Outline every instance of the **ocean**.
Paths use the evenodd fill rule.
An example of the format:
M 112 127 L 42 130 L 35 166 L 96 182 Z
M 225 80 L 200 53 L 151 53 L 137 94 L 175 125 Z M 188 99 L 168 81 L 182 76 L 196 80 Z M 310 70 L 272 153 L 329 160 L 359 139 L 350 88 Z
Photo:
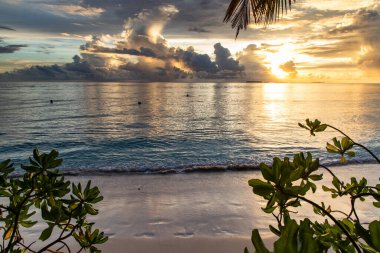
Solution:
M 17 166 L 26 162 L 34 147 L 46 152 L 56 148 L 64 160 L 62 169 L 68 173 L 91 174 L 119 172 L 148 174 L 177 172 L 235 170 L 256 168 L 260 162 L 270 162 L 274 156 L 292 156 L 296 153 L 310 151 L 314 156 L 318 156 L 324 164 L 338 164 L 339 157 L 325 152 L 325 144 L 339 134 L 330 130 L 313 137 L 305 130 L 297 126 L 307 118 L 320 120 L 340 128 L 358 142 L 366 145 L 376 153 L 380 155 L 380 84 L 286 83 L 115 83 L 81 82 L 14 82 L 0 84 L 0 160 L 11 158 Z M 371 158 L 359 150 L 357 157 L 350 159 L 351 163 L 370 163 Z

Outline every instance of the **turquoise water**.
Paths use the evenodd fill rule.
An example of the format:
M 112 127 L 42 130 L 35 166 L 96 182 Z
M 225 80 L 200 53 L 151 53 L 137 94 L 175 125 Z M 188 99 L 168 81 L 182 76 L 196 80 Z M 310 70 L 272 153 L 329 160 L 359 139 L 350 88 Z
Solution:
M 274 155 L 291 155 L 300 151 L 310 151 L 314 154 L 322 157 L 323 163 L 335 163 L 339 158 L 327 154 L 324 150 L 325 143 L 337 134 L 331 131 L 312 137 L 304 130 L 298 127 L 297 123 L 309 118 L 317 118 L 325 122 L 338 126 L 359 142 L 367 145 L 380 155 L 380 84 L 283 84 L 271 83 L 267 84 L 241 83 L 117 83 L 30 82 L 26 83 L 0 83 L 0 159 L 12 158 L 17 164 L 25 162 L 34 147 L 38 147 L 45 152 L 56 148 L 64 159 L 64 170 L 75 172 L 83 171 L 90 172 L 127 171 L 131 172 L 182 171 L 194 170 L 199 167 L 209 168 L 214 166 L 235 168 L 241 165 L 257 166 L 261 162 L 270 161 Z M 352 162 L 369 162 L 369 157 L 365 154 L 355 158 Z

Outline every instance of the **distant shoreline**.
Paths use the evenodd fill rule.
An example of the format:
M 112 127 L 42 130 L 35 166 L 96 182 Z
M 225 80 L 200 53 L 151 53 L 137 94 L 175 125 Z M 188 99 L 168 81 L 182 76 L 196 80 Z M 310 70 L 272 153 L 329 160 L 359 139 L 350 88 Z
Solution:
M 8 81 L 0 80 L 0 84 L 3 83 L 34 83 L 38 82 L 47 83 L 51 82 L 58 83 L 182 83 L 227 83 L 262 84 L 269 84 L 273 83 L 280 84 L 380 84 L 380 80 L 377 82 L 338 82 L 340 81 L 332 82 L 287 82 L 275 81 L 271 82 L 267 81 L 253 82 L 248 82 L 244 80 L 239 81 L 237 80 L 207 80 L 185 81 L 180 80 L 176 81 L 147 81 L 135 80 L 137 81 L 129 80 L 125 81 L 119 80 L 115 80 L 113 81 L 109 80 L 103 81 L 93 80 L 20 80 Z

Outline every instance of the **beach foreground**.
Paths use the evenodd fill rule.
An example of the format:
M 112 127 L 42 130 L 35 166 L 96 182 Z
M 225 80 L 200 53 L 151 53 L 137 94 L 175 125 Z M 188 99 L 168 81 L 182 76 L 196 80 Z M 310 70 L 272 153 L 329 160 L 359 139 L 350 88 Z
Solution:
M 258 228 L 267 244 L 271 245 L 274 239 L 268 228 L 274 221 L 272 216 L 263 212 L 260 207 L 264 205 L 263 201 L 252 193 L 247 181 L 252 178 L 261 176 L 257 170 L 248 172 L 204 173 L 162 175 L 131 175 L 115 174 L 108 176 L 91 176 L 69 177 L 71 181 L 83 181 L 92 180 L 93 184 L 98 185 L 105 199 L 97 205 L 101 213 L 95 219 L 97 227 L 101 228 L 109 237 L 109 241 L 100 247 L 105 253 L 120 252 L 136 253 L 141 252 L 160 252 L 164 253 L 179 252 L 243 252 L 245 245 L 251 248 L 250 237 L 252 228 Z M 334 172 L 346 182 L 351 176 L 360 177 L 366 176 L 372 185 L 378 183 L 380 172 L 379 165 L 370 165 L 353 165 L 333 168 Z M 380 212 L 372 208 L 372 202 L 359 204 L 358 213 L 365 220 L 378 219 Z M 349 202 L 336 201 L 328 202 L 328 194 L 319 190 L 312 200 L 319 202 L 324 201 L 334 207 L 346 211 L 349 207 Z M 309 206 L 305 204 L 299 210 L 298 218 L 316 217 Z M 31 236 L 37 236 L 42 227 L 34 227 Z M 331 181 L 331 177 L 325 173 L 325 179 L 320 182 L 326 184 Z

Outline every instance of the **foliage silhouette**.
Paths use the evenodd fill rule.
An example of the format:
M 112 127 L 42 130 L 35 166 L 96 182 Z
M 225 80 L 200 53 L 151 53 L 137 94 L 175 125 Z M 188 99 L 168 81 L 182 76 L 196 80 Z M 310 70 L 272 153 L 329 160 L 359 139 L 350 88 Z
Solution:
M 232 28 L 236 28 L 236 38 L 237 38 L 241 29 L 246 29 L 248 25 L 252 22 L 251 17 L 252 15 L 254 23 L 262 23 L 266 24 L 277 21 L 280 15 L 287 11 L 291 9 L 291 5 L 296 1 L 294 0 L 231 0 L 230 4 L 227 10 L 224 18 L 224 22 L 231 22 Z
M 264 180 L 258 179 L 251 179 L 248 184 L 253 188 L 253 193 L 262 197 L 268 202 L 262 210 L 267 213 L 273 214 L 277 223 L 277 227 L 270 226 L 270 231 L 278 237 L 274 245 L 273 252 L 300 252 L 305 253 L 334 251 L 339 252 L 360 252 L 371 253 L 380 252 L 380 221 L 375 220 L 365 225 L 361 220 L 356 209 L 357 200 L 364 201 L 372 198 L 374 208 L 380 208 L 380 184 L 369 186 L 365 178 L 359 179 L 352 177 L 350 182 L 344 182 L 335 175 L 332 170 L 320 163 L 319 158 L 314 158 L 309 151 L 306 155 L 302 153 L 296 154 L 292 160 L 287 158 L 281 159 L 275 156 L 272 165 L 260 164 L 260 169 Z M 299 124 L 299 126 L 308 130 L 312 136 L 329 128 L 333 129 L 344 135 L 341 139 L 333 138 L 333 144 L 327 143 L 326 150 L 330 153 L 339 155 L 342 163 L 346 163 L 346 156 L 351 157 L 356 155 L 352 149 L 356 146 L 364 149 L 371 154 L 375 160 L 380 161 L 372 151 L 351 139 L 348 135 L 336 128 L 327 124 L 321 124 L 319 120 L 311 121 L 307 119 L 305 124 Z M 345 198 L 349 199 L 350 212 L 346 213 L 340 210 L 333 210 L 331 206 L 327 206 L 323 203 L 317 203 L 312 200 L 313 196 L 317 189 L 315 182 L 320 180 L 324 177 L 320 170 L 325 170 L 333 177 L 331 186 L 322 186 L 323 191 L 330 193 L 332 198 Z M 315 213 L 327 218 L 324 222 L 312 221 L 307 218 L 298 222 L 292 218 L 293 209 L 298 207 L 305 203 L 311 205 Z M 264 244 L 257 229 L 252 231 L 252 243 L 257 253 L 266 253 L 271 252 Z M 249 252 L 246 247 L 245 253 Z
M 9 175 L 16 169 L 9 159 L 0 164 L 0 228 L 2 232 L 2 243 L 0 247 L 0 253 L 19 253 L 30 252 L 34 253 L 47 252 L 54 252 L 58 253 L 65 248 L 68 252 L 72 252 L 66 240 L 73 237 L 80 247 L 79 251 L 88 250 L 92 253 L 101 252 L 95 245 L 104 243 L 109 239 L 97 229 L 93 229 L 94 224 L 87 220 L 87 215 L 97 215 L 98 211 L 92 206 L 103 199 L 97 186 L 92 188 L 90 180 L 84 188 L 80 183 L 76 184 L 66 181 L 57 168 L 62 164 L 62 159 L 58 159 L 59 153 L 54 150 L 48 154 L 40 153 L 38 149 L 33 149 L 33 157 L 29 157 L 29 164 L 20 166 L 24 173 L 23 177 L 13 177 Z M 37 224 L 35 217 L 40 214 L 42 221 L 46 223 L 46 227 L 35 241 L 26 245 L 22 233 L 27 229 Z M 34 247 L 35 244 L 43 245 L 38 248 Z

